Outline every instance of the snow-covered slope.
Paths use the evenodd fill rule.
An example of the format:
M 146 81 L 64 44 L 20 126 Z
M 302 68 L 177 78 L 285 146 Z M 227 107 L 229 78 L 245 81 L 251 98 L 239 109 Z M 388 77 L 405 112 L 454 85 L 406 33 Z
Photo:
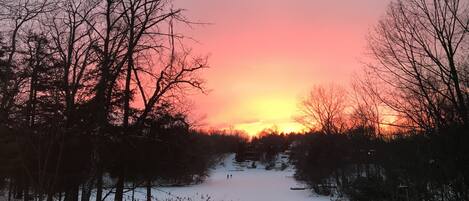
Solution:
M 273 170 L 269 171 L 265 170 L 263 166 L 257 165 L 257 169 L 247 168 L 251 163 L 238 164 L 234 162 L 234 154 L 226 157 L 223 163 L 211 172 L 210 177 L 202 184 L 185 187 L 167 187 L 154 189 L 152 193 L 159 200 L 166 200 L 209 201 L 323 201 L 330 200 L 330 198 L 321 196 L 314 195 L 308 190 L 290 190 L 291 187 L 302 187 L 302 185 L 296 182 L 293 177 L 294 171 L 288 168 L 283 171 Z M 227 179 L 228 174 L 232 175 L 232 178 Z M 141 200 L 145 199 L 142 196 Z
M 274 169 L 278 170 L 265 170 L 263 165 L 257 164 L 257 168 L 250 168 L 252 162 L 236 163 L 234 159 L 234 154 L 230 154 L 222 161 L 219 166 L 212 170 L 209 177 L 205 182 L 201 184 L 183 187 L 168 187 L 154 188 L 152 191 L 153 201 L 330 201 L 329 197 L 315 195 L 309 190 L 290 190 L 290 188 L 300 188 L 304 186 L 296 182 L 293 177 L 294 170 L 290 168 L 280 171 L 278 167 L 281 167 L 282 163 L 286 163 L 285 157 L 279 156 Z M 135 191 L 135 201 L 146 201 L 146 193 L 145 188 L 137 188 Z M 126 192 L 124 196 L 125 201 L 132 201 L 132 192 Z M 113 200 L 113 194 L 110 194 L 105 200 Z M 0 200 L 6 200 L 6 197 L 0 195 Z M 93 193 L 91 200 L 96 200 Z M 227 180 L 227 175 L 233 176 Z

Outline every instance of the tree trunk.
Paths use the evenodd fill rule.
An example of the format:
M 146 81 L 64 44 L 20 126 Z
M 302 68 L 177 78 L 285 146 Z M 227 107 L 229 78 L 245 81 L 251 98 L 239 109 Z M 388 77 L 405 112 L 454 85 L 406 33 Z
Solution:
M 53 200 L 54 194 L 55 193 L 49 192 L 47 196 L 47 201 L 53 201 L 54 199 Z
M 132 69 L 133 62 L 133 58 L 131 57 L 130 56 L 128 62 L 129 62 L 127 70 L 126 78 L 125 82 L 124 101 L 124 111 L 123 124 L 125 131 L 125 135 L 127 135 L 127 129 L 129 125 L 130 107 L 130 99 L 131 93 L 130 88 L 130 84 L 132 73 L 131 69 Z
M 134 201 L 135 199 L 135 190 L 137 186 L 134 182 L 132 188 L 132 194 L 131 201 Z
M 66 192 L 65 197 L 65 201 L 78 201 L 79 191 L 79 186 L 75 186 L 73 187 Z
M 19 179 L 17 179 L 17 182 L 14 188 L 14 199 L 20 199 L 23 197 L 23 193 L 22 186 L 23 188 L 23 183 L 20 182 L 23 182 Z
M 81 193 L 81 201 L 90 201 L 91 194 L 92 188 L 92 184 L 93 184 L 92 180 L 90 181 L 86 181 L 83 185 Z
M 125 86 L 124 97 L 124 110 L 123 125 L 127 132 L 128 124 L 129 126 L 130 105 L 130 100 L 131 94 L 130 87 L 130 83 L 132 75 L 132 69 L 134 64 L 133 55 L 134 50 L 133 46 L 134 38 L 134 26 L 135 28 L 134 21 L 135 20 L 134 13 L 135 15 L 133 8 L 131 8 L 130 11 L 131 16 L 129 20 L 129 29 L 130 27 L 129 34 L 129 43 L 128 48 L 127 50 L 129 55 L 128 58 L 128 64 L 126 72 Z
M 96 177 L 97 181 L 96 188 L 97 188 L 96 197 L 96 201 L 102 201 L 103 185 L 103 178 L 102 178 L 103 176 L 102 169 L 98 163 L 97 179 Z
M 37 66 L 33 67 L 33 72 L 31 77 L 29 93 L 29 101 L 27 107 L 28 123 L 31 128 L 34 126 L 35 120 L 35 113 L 36 95 L 36 91 L 37 73 Z
M 123 201 L 124 182 L 124 177 L 121 175 L 120 175 L 117 181 L 116 186 L 115 201 Z
M 13 183 L 11 177 L 9 180 L 8 196 L 8 201 L 11 201 L 12 191 L 13 187 Z
M 29 201 L 29 185 L 27 182 L 25 186 L 24 185 L 23 194 L 23 200 L 25 201 Z
M 151 180 L 147 180 L 146 184 L 147 196 L 147 201 L 151 201 L 152 200 L 152 196 L 151 192 L 152 186 Z

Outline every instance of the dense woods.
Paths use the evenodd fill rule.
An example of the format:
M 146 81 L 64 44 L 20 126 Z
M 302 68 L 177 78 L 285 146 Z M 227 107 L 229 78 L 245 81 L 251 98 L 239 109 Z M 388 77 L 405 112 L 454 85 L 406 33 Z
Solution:
M 332 195 L 347 197 L 351 200 L 468 200 L 469 158 L 467 157 L 469 151 L 465 143 L 469 140 L 465 134 L 467 130 L 454 128 L 437 133 L 399 133 L 395 138 L 380 138 L 365 136 L 360 132 L 351 131 L 340 134 L 325 135 L 314 133 L 305 136 L 293 150 L 293 160 L 297 169 L 296 178 L 309 184 L 317 193 L 325 195 Z
M 190 184 L 203 181 L 210 167 L 219 155 L 233 150 L 240 138 L 215 134 L 209 135 L 194 131 L 185 111 L 189 109 L 184 103 L 187 92 L 204 90 L 204 82 L 197 74 L 207 67 L 207 57 L 192 55 L 189 47 L 185 47 L 184 36 L 176 31 L 176 27 L 192 23 L 184 17 L 182 9 L 174 8 L 169 0 L 20 0 L 16 1 L 2 0 L 0 4 L 1 26 L 0 67 L 0 191 L 4 199 L 41 200 L 89 201 L 93 190 L 93 200 L 101 201 L 113 197 L 117 201 L 122 201 L 124 193 L 137 187 L 147 187 L 147 200 L 154 200 L 151 190 L 152 186 Z

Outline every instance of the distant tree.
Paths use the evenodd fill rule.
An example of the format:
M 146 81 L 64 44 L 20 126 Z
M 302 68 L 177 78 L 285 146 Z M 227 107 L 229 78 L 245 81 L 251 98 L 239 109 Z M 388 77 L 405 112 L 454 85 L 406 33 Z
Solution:
M 239 162 L 244 162 L 245 160 L 245 155 L 247 147 L 247 142 L 241 141 L 239 142 L 238 142 L 235 158 L 236 161 Z
M 334 85 L 329 85 L 328 87 L 320 86 L 315 86 L 311 91 L 306 98 L 303 99 L 300 105 L 301 115 L 296 120 L 312 130 L 317 129 L 327 134 L 331 134 L 340 133 L 346 129 L 346 119 L 345 115 L 347 104 L 347 94 L 344 88 Z
M 352 82 L 351 101 L 351 108 L 352 110 L 350 114 L 351 126 L 355 128 L 362 128 L 369 129 L 374 134 L 381 135 L 383 125 L 389 125 L 391 122 L 383 122 L 383 111 L 385 108 L 382 102 L 373 92 L 376 91 L 375 86 L 370 80 L 369 81 L 366 76 L 355 80 Z

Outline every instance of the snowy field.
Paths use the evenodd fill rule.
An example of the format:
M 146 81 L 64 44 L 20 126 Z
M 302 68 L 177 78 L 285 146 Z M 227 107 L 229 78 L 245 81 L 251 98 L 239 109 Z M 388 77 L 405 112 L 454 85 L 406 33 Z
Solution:
M 331 201 L 330 197 L 315 195 L 309 189 L 303 190 L 292 190 L 289 188 L 301 188 L 305 186 L 299 183 L 293 178 L 294 170 L 290 168 L 283 170 L 265 170 L 264 166 L 257 164 L 257 168 L 248 168 L 252 162 L 236 163 L 234 159 L 234 153 L 226 157 L 216 168 L 212 170 L 206 181 L 201 184 L 183 187 L 168 187 L 152 188 L 152 194 L 153 196 L 152 201 Z M 146 188 L 137 188 L 134 193 L 134 201 L 146 201 Z M 124 196 L 124 201 L 132 201 L 131 192 L 127 191 Z M 285 158 L 280 156 L 276 166 L 277 168 L 281 166 L 282 162 Z M 109 194 L 105 200 L 114 200 L 113 194 Z M 0 201 L 6 200 L 6 198 L 0 194 Z M 95 200 L 95 190 L 92 195 L 91 200 Z M 233 176 L 227 180 L 228 174 Z
M 256 169 L 247 168 L 251 163 L 237 164 L 234 163 L 234 154 L 228 156 L 223 163 L 210 173 L 210 177 L 202 184 L 185 187 L 169 187 L 154 189 L 152 193 L 157 200 L 207 201 L 330 201 L 329 197 L 315 195 L 309 190 L 290 190 L 291 187 L 303 187 L 303 185 L 296 182 L 293 177 L 294 171 L 288 167 L 285 171 L 277 170 L 266 171 L 263 166 L 257 165 Z M 227 179 L 227 174 L 231 174 L 233 178 Z M 139 200 L 145 200 L 142 196 Z

